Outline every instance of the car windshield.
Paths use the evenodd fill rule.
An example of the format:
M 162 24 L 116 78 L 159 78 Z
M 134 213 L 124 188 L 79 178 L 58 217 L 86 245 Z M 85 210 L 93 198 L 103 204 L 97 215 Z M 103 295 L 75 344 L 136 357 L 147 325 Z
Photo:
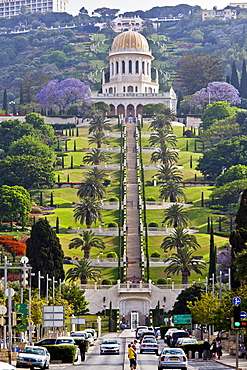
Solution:
M 101 343 L 104 344 L 117 344 L 117 341 L 115 340 L 105 340 Z
M 75 337 L 84 337 L 87 335 L 84 333 L 79 333 L 77 334 L 73 334 L 70 336 Z
M 162 354 L 165 355 L 182 355 L 183 353 L 183 351 L 179 349 L 165 349 Z
M 68 343 L 72 344 L 75 342 L 73 340 L 67 339 L 58 339 L 57 342 L 57 344 L 61 344 Z
M 41 355 L 45 355 L 45 351 L 43 349 L 35 348 L 25 347 L 27 348 L 25 348 L 20 352 L 25 353 L 34 354 Z
M 157 341 L 153 338 L 145 338 L 143 341 L 143 343 L 148 343 L 153 342 L 154 343 Z

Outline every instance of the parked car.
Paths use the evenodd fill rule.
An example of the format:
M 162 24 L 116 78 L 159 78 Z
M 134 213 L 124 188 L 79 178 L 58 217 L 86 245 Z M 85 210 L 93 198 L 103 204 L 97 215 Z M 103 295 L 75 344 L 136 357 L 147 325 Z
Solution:
M 189 338 L 190 336 L 190 334 L 186 331 L 185 331 L 179 330 L 181 331 L 176 331 L 172 333 L 171 339 L 171 343 L 170 346 L 173 347 L 175 346 L 178 338 L 182 338 L 186 337 Z
M 155 337 L 144 337 L 140 345 L 140 353 L 147 352 L 155 352 L 158 356 L 158 352 L 159 346 Z
M 184 352 L 181 348 L 164 348 L 159 357 L 158 364 L 158 370 L 167 369 L 176 369 L 178 368 L 183 370 L 187 370 L 188 363 L 187 358 Z
M 118 341 L 114 339 L 106 339 L 102 341 L 100 345 L 100 353 L 101 355 L 107 353 L 112 353 L 119 354 L 120 352 L 120 343 L 116 342 Z
M 71 337 L 73 337 L 75 339 L 88 340 L 89 344 L 90 345 L 94 345 L 94 339 L 91 333 L 84 331 L 77 331 L 73 333 L 72 332 Z
M 45 347 L 30 346 L 26 346 L 20 353 L 19 351 L 16 362 L 16 367 L 19 368 L 23 367 L 26 368 L 39 368 L 43 370 L 45 369 L 49 369 L 50 363 L 50 355 L 48 351 Z
M 92 334 L 94 338 L 94 340 L 97 340 L 98 336 L 97 331 L 95 329 L 91 328 L 87 328 L 86 330 L 85 328 L 85 332 L 88 332 Z
M 5 362 L 0 362 L 0 370 L 16 370 L 16 367 Z
M 179 347 L 184 344 L 194 344 L 199 342 L 197 340 L 193 338 L 189 338 L 185 337 L 186 338 L 178 338 L 175 346 L 178 347 Z

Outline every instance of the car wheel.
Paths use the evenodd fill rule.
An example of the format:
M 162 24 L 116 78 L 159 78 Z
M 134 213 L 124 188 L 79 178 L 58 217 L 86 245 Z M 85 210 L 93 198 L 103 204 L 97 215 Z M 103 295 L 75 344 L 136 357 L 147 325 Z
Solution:
M 46 365 L 46 369 L 49 369 L 50 365 L 48 362 Z
M 44 370 L 47 368 L 47 363 L 45 362 L 43 366 L 39 369 Z M 33 368 L 34 370 L 34 367 Z
M 103 355 L 103 352 L 101 350 L 100 355 Z
M 140 354 L 144 353 L 142 352 L 144 351 L 140 350 Z

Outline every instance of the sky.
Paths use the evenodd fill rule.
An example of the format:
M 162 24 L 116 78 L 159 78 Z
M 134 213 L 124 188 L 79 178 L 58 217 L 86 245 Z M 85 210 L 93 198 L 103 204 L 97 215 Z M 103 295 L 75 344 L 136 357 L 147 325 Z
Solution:
M 173 6 L 181 4 L 195 5 L 199 5 L 202 9 L 212 9 L 215 5 L 219 9 L 221 9 L 228 5 L 231 1 L 222 0 L 207 0 L 209 1 L 201 0 L 190 0 L 186 1 L 166 0 L 166 2 L 163 0 L 151 0 L 143 2 L 143 0 L 126 0 L 121 2 L 114 0 L 83 0 L 85 1 L 77 0 L 69 0 L 69 9 L 68 13 L 73 15 L 77 15 L 80 8 L 84 6 L 88 11 L 91 16 L 92 11 L 98 8 L 105 7 L 116 9 L 120 9 L 120 13 L 131 11 L 144 10 L 142 11 L 148 10 L 156 6 Z

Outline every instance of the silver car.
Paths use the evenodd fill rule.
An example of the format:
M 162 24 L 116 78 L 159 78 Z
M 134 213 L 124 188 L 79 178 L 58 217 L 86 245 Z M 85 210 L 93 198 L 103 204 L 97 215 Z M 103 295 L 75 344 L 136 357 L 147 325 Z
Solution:
M 43 370 L 45 369 L 49 369 L 50 361 L 50 355 L 46 348 L 44 347 L 31 346 L 27 346 L 20 352 L 18 354 L 16 362 L 16 367 L 19 368 L 23 367 L 26 368 L 35 368 L 35 367 L 39 368 Z
M 156 339 L 153 337 L 144 337 L 140 345 L 140 353 L 147 352 L 155 352 L 158 356 L 158 352 L 159 346 Z
M 101 355 L 107 353 L 112 353 L 119 354 L 120 350 L 120 344 L 116 341 L 118 340 L 112 339 L 106 339 L 102 341 L 100 345 L 100 353 Z
M 183 370 L 187 370 L 188 363 L 187 358 L 184 352 L 181 348 L 164 348 L 159 357 L 158 366 L 158 370 L 167 369 L 176 369 L 178 368 Z

